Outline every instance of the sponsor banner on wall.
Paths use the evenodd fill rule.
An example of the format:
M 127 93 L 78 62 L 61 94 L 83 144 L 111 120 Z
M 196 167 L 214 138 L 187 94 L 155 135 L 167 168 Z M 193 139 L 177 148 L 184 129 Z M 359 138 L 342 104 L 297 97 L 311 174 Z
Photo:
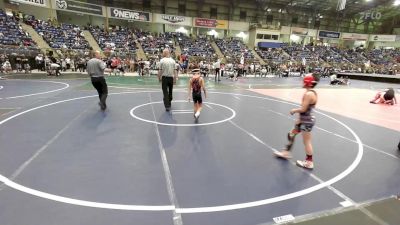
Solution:
M 308 29 L 308 36 L 312 37 L 316 37 L 318 33 L 318 30 L 314 29 Z
M 319 31 L 318 36 L 321 38 L 332 38 L 336 39 L 340 38 L 340 32 L 326 31 Z
M 112 18 L 130 20 L 147 22 L 151 22 L 152 20 L 151 15 L 152 17 L 151 13 L 147 12 L 137 11 L 132 10 L 124 9 L 109 7 L 109 17 Z
M 400 35 L 397 35 L 395 41 L 398 42 L 400 41 Z
M 288 27 L 290 30 L 289 34 L 293 34 L 301 36 L 305 36 L 314 37 L 317 35 L 317 30 L 313 29 L 302 28 L 296 27 L 292 27 L 290 28 Z
M 281 28 L 281 32 L 279 33 L 284 34 L 290 34 L 291 32 L 291 27 L 286 26 L 282 26 Z
M 370 39 L 368 40 L 372 41 L 387 42 L 392 42 L 396 41 L 396 35 L 370 35 Z
M 153 16 L 153 22 L 156 23 L 171 24 L 185 26 L 192 26 L 192 17 L 178 16 L 174 15 L 158 14 L 154 13 Z
M 70 11 L 79 13 L 95 15 L 99 16 L 103 16 L 105 11 L 103 6 L 82 2 L 70 0 L 55 0 L 55 4 L 54 6 L 56 10 Z
M 47 0 L 10 0 L 10 2 L 14 2 L 19 3 L 32 5 L 41 7 L 45 7 L 48 8 Z
M 247 22 L 243 22 L 229 21 L 229 30 L 234 30 L 246 32 L 249 30 L 250 26 L 251 25 Z
M 226 20 L 207 19 L 203 18 L 195 18 L 194 21 L 194 26 L 199 27 L 215 28 L 222 29 L 228 29 L 228 23 L 230 23 Z
M 309 32 L 307 28 L 304 28 L 292 27 L 291 33 L 294 34 L 298 35 L 307 36 L 309 35 Z
M 342 33 L 342 39 L 345 40 L 368 40 L 369 35 L 365 34 L 348 33 Z

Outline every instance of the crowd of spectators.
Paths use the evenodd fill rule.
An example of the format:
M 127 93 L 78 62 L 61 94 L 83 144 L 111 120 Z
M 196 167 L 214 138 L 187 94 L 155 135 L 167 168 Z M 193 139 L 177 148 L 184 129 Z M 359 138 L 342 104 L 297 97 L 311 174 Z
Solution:
M 374 50 L 364 52 L 364 56 L 373 63 L 375 64 L 384 65 L 390 65 L 400 60 L 400 49 L 372 49 Z
M 31 25 L 40 36 L 48 43 L 51 48 L 56 49 L 89 49 L 89 44 L 84 37 L 83 31 L 79 26 L 71 24 L 64 23 L 58 24 L 50 20 L 44 21 L 46 20 L 37 20 L 34 16 L 30 16 L 25 19 L 25 23 Z
M 282 44 L 280 48 L 272 49 L 256 49 L 257 54 L 272 68 L 279 68 L 283 66 L 301 68 L 305 66 L 318 67 L 330 67 L 345 70 L 372 73 L 384 73 L 393 74 L 398 73 L 400 61 L 400 49 L 379 49 L 367 50 L 361 47 L 350 49 L 345 49 L 334 47 L 311 45 L 304 46 L 299 44 Z M 156 34 L 136 29 L 132 29 L 116 26 L 106 31 L 98 26 L 89 25 L 85 29 L 90 31 L 102 50 L 112 53 L 106 56 L 110 59 L 121 56 L 122 65 L 131 65 L 132 61 L 143 61 L 136 58 L 137 46 L 139 42 L 149 59 L 157 59 L 164 48 L 168 47 L 175 53 L 175 46 L 179 45 L 182 52 L 180 60 L 186 69 L 190 63 L 203 61 L 212 63 L 218 59 L 211 44 L 211 40 L 205 36 L 194 38 L 178 33 L 162 33 Z M 37 49 L 36 45 L 28 33 L 23 30 L 20 24 L 21 18 L 27 24 L 31 25 L 53 49 L 57 52 L 59 57 L 58 62 L 63 69 L 79 70 L 80 66 L 74 67 L 70 65 L 82 65 L 86 63 L 84 53 L 91 49 L 84 36 L 83 30 L 76 25 L 62 23 L 52 20 L 37 20 L 34 16 L 12 13 L 6 13 L 0 9 L 0 44 L 3 50 L 12 47 L 17 51 L 23 49 Z M 255 60 L 251 50 L 240 40 L 232 37 L 227 39 L 216 39 L 215 42 L 223 54 L 227 62 L 239 63 L 243 60 L 248 66 Z M 14 56 L 23 56 L 26 54 L 14 54 Z M 67 51 L 74 51 L 79 52 L 73 54 Z M 121 52 L 130 54 L 122 56 Z M 13 67 L 14 63 L 12 59 L 10 63 Z M 188 60 L 181 60 L 182 57 Z M 10 53 L 2 51 L 6 54 Z
M 332 50 L 342 56 L 350 62 L 355 65 L 361 65 L 365 64 L 368 60 L 360 53 L 364 51 L 361 49 L 347 49 L 333 48 Z
M 262 49 L 260 48 L 256 50 L 257 54 L 268 64 L 282 64 L 287 62 L 290 58 L 283 50 L 282 48 L 274 48 Z
M 19 23 L 20 20 L 19 16 L 17 16 L 13 14 L 7 14 L 2 10 L 0 10 L 0 45 L 14 46 L 19 47 L 27 47 L 36 48 L 36 45 L 32 39 L 29 34 L 24 31 Z
M 197 39 L 193 39 L 190 37 L 184 35 L 180 35 L 178 38 L 178 42 L 182 51 L 182 54 L 186 55 L 190 57 L 196 57 L 199 61 L 200 59 L 209 60 L 213 60 L 217 57 L 214 50 L 211 45 L 210 41 L 207 38 L 203 37 L 198 37 Z
M 250 49 L 247 48 L 247 47 L 241 40 L 233 38 L 229 38 L 231 39 L 216 39 L 215 42 L 221 51 L 224 56 L 226 57 L 227 61 L 240 61 L 242 57 L 243 57 L 245 61 L 253 61 L 254 57 Z
M 285 45 L 282 45 L 283 50 L 288 53 L 293 61 L 302 62 L 304 61 L 310 63 L 320 63 L 323 61 L 319 53 L 320 52 L 312 51 L 305 46 L 299 45 L 301 44 L 295 44 L 289 45 L 283 44 Z
M 146 35 L 142 35 L 139 39 L 139 41 L 144 51 L 147 55 L 160 55 L 162 52 L 164 48 L 169 48 L 173 53 L 175 50 L 174 44 L 175 40 L 175 33 L 167 32 L 166 33 L 162 33 L 151 35 L 150 34 Z
M 133 31 L 127 28 L 119 27 L 113 27 L 106 31 L 98 26 L 88 26 L 89 31 L 93 36 L 97 42 L 100 48 L 104 51 L 115 53 L 126 52 L 124 53 L 136 54 L 136 38 Z
M 347 61 L 348 60 L 341 55 L 333 50 L 331 50 L 335 47 L 323 46 L 307 46 L 307 47 L 309 50 L 317 55 L 326 62 L 330 64 L 339 64 Z

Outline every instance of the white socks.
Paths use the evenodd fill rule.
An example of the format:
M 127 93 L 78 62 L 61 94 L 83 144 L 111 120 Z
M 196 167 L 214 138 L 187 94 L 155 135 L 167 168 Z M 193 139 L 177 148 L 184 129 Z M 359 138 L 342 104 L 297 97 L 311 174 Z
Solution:
M 200 115 L 200 111 L 197 111 L 195 114 L 196 120 Z

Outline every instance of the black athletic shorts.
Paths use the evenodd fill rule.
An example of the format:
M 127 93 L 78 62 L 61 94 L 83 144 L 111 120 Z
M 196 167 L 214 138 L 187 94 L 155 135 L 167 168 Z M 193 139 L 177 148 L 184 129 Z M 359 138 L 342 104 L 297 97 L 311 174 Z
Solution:
M 299 132 L 305 131 L 306 132 L 311 132 L 314 125 L 314 123 L 299 123 L 301 124 L 297 124 L 295 127 L 295 129 Z
M 197 103 L 201 104 L 202 102 L 202 97 L 201 92 L 197 93 L 193 92 L 192 94 L 193 102 L 196 103 Z

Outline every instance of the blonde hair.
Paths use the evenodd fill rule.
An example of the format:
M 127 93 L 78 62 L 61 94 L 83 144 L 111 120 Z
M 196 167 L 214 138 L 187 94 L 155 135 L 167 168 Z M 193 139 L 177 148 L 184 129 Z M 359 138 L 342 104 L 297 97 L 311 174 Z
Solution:
M 162 53 L 163 57 L 169 57 L 170 56 L 170 52 L 169 48 L 165 48 L 163 51 L 163 55 Z

